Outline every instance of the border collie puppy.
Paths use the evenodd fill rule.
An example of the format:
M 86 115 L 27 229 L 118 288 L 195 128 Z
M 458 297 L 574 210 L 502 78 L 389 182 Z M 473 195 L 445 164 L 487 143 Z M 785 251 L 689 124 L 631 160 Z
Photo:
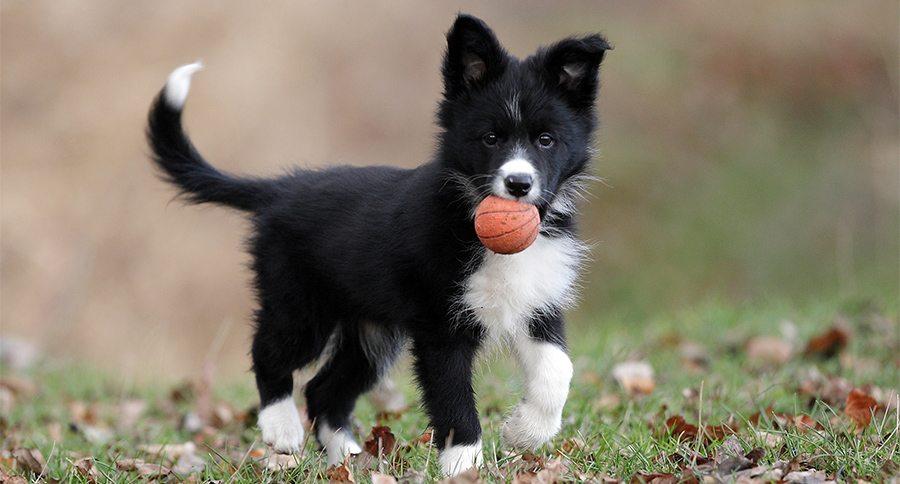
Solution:
M 249 243 L 258 301 L 251 354 L 261 405 L 258 422 L 264 441 L 280 453 L 300 452 L 305 433 L 292 396 L 292 373 L 323 357 L 325 363 L 304 389 L 309 417 L 330 465 L 362 450 L 352 434 L 351 415 L 357 399 L 382 379 L 408 343 L 444 474 L 453 475 L 482 462 L 481 430 L 472 383 L 473 361 L 484 343 L 498 340 L 510 345 L 524 376 L 524 396 L 505 421 L 501 436 L 511 447 L 536 449 L 558 433 L 573 369 L 565 347 L 563 311 L 575 298 L 575 284 L 585 248 L 575 235 L 575 201 L 590 162 L 599 66 L 610 46 L 601 35 L 567 38 L 521 60 L 508 54 L 485 23 L 470 15 L 459 15 L 449 32 L 442 68 L 444 93 L 436 114 L 440 132 L 434 159 L 411 170 L 387 167 L 337 167 L 321 170 L 297 170 L 272 179 L 238 177 L 219 171 L 202 158 L 182 129 L 181 118 L 192 74 L 201 67 L 197 63 L 175 69 L 150 110 L 147 134 L 157 168 L 191 202 L 220 204 L 246 212 L 254 227 Z M 540 234 L 532 246 L 515 255 L 498 255 L 483 248 L 474 232 L 474 207 L 490 194 L 536 205 L 541 218 Z

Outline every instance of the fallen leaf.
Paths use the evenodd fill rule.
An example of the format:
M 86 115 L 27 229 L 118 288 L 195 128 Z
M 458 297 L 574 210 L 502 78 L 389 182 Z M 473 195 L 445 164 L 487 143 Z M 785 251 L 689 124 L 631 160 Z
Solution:
M 666 420 L 665 425 L 666 429 L 673 435 L 684 441 L 687 441 L 696 439 L 699 431 L 699 429 L 696 425 L 688 424 L 682 416 L 677 415 L 671 417 Z
M 172 469 L 176 474 L 187 475 L 202 472 L 206 466 L 206 462 L 199 456 L 194 453 L 186 453 L 179 457 Z
M 197 448 L 195 443 L 190 441 L 180 444 L 166 444 L 144 445 L 139 445 L 137 450 L 156 456 L 161 456 L 173 461 L 184 455 L 195 453 Z
M 666 473 L 637 473 L 631 480 L 632 483 L 654 484 L 674 484 L 679 482 L 679 480 L 674 474 Z
M 373 456 L 388 455 L 393 451 L 396 441 L 396 439 L 390 428 L 386 426 L 374 426 L 371 431 L 371 437 L 364 443 L 364 447 L 367 452 Z
M 39 449 L 32 449 L 21 448 L 13 450 L 13 456 L 15 459 L 18 466 L 29 470 L 36 475 L 42 475 L 46 467 L 46 464 L 42 454 Z
M 70 429 L 78 434 L 87 441 L 93 444 L 100 445 L 107 443 L 112 439 L 114 435 L 112 431 L 106 427 L 77 423 L 74 422 L 70 424 Z
M 6 473 L 1 467 L 0 469 L 0 483 L 9 484 L 28 484 L 29 481 L 24 477 L 20 476 L 11 476 Z
M 482 482 L 477 468 L 473 467 L 455 476 L 439 481 L 442 484 L 476 484 Z
M 233 421 L 234 421 L 234 411 L 227 405 L 219 403 L 213 406 L 210 418 L 210 422 L 214 427 L 219 428 L 225 427 Z
M 143 460 L 137 459 L 123 459 L 116 462 L 116 468 L 121 471 L 136 471 L 139 475 L 150 478 L 155 478 L 167 476 L 171 473 L 171 469 L 158 464 L 144 462 Z
M 554 459 L 541 464 L 539 469 L 535 470 L 520 472 L 514 478 L 513 483 L 526 484 L 551 484 L 557 481 L 560 475 L 567 469 L 560 459 Z
M 73 466 L 79 474 L 91 483 L 95 483 L 101 476 L 100 472 L 94 465 L 93 458 L 89 457 L 79 459 L 73 462 Z
M 262 464 L 266 469 L 275 471 L 282 470 L 291 469 L 299 466 L 299 459 L 294 454 L 285 454 L 271 453 L 266 458 L 262 463 Z
M 192 401 L 195 397 L 195 384 L 189 381 L 185 381 L 171 390 L 170 395 L 170 400 L 175 403 L 182 403 Z
M 642 361 L 630 361 L 618 364 L 613 368 L 612 373 L 613 378 L 631 395 L 649 395 L 655 387 L 654 372 L 652 367 L 649 363 Z
M 411 469 L 410 468 L 399 480 L 399 484 L 423 484 L 427 481 L 426 476 L 423 472 Z
M 688 341 L 683 341 L 679 347 L 679 351 L 682 363 L 688 369 L 695 372 L 702 372 L 709 368 L 709 356 L 706 348 L 699 344 Z
M 796 471 L 786 474 L 783 478 L 783 482 L 789 482 L 807 484 L 820 484 L 834 482 L 827 480 L 825 472 L 816 470 L 810 470 L 806 471 Z
M 824 333 L 810 339 L 804 352 L 805 356 L 811 356 L 825 358 L 831 358 L 837 355 L 840 351 L 846 347 L 849 339 L 848 333 L 835 325 Z
M 878 408 L 878 404 L 876 400 L 860 389 L 853 389 L 848 396 L 846 402 L 844 411 L 856 425 L 857 429 L 861 430 L 868 426 L 872 418 L 873 414 Z
M 676 436 L 682 441 L 689 441 L 697 439 L 699 434 L 702 437 L 705 443 L 721 440 L 730 435 L 734 434 L 738 428 L 738 424 L 734 421 L 730 419 L 727 423 L 716 425 L 706 425 L 701 430 L 698 426 L 688 423 L 681 415 L 676 415 L 668 418 L 665 422 L 665 429 L 672 435 Z
M 346 462 L 342 464 L 329 467 L 326 471 L 326 478 L 333 483 L 351 483 L 355 482 L 351 471 Z
M 428 445 L 432 443 L 433 435 L 433 429 L 429 428 L 422 433 L 417 440 L 418 443 Z
M 745 349 L 748 359 L 756 364 L 765 365 L 781 365 L 790 360 L 793 350 L 791 344 L 777 337 L 769 336 L 758 336 L 749 339 L 745 345 Z
M 371 473 L 371 480 L 372 484 L 397 484 L 397 480 L 393 477 L 389 475 L 376 472 Z
M 118 417 L 116 424 L 117 428 L 121 430 L 131 429 L 135 426 L 146 409 L 147 405 L 145 401 L 138 399 L 130 399 L 120 402 L 117 409 Z

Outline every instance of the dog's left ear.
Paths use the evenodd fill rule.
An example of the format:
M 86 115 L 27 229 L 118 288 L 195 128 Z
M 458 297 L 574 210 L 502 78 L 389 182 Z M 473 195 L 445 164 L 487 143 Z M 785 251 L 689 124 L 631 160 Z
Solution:
M 598 34 L 593 34 L 585 37 L 565 39 L 549 47 L 545 52 L 543 63 L 543 67 L 546 78 L 548 84 L 561 90 L 563 95 L 572 107 L 578 110 L 588 109 L 592 107 L 596 96 L 598 85 L 598 69 L 607 51 L 614 49 L 604 37 Z
M 442 70 L 445 88 L 445 97 L 451 99 L 467 91 L 481 86 L 502 75 L 508 63 L 507 55 L 492 31 L 482 20 L 470 15 L 460 14 L 447 34 L 447 48 L 444 58 Z

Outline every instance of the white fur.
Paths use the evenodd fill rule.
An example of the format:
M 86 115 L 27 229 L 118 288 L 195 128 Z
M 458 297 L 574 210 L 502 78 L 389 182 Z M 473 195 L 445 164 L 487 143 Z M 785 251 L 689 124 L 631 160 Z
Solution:
M 514 155 L 499 168 L 492 184 L 492 190 L 493 194 L 501 198 L 514 199 L 523 199 L 530 202 L 535 202 L 540 198 L 541 192 L 541 183 L 537 171 L 532 164 L 525 157 L 525 151 L 518 145 L 512 154 Z M 530 174 L 533 178 L 533 184 L 528 194 L 524 197 L 515 197 L 506 190 L 504 179 L 508 176 L 513 174 Z
M 573 366 L 567 354 L 556 344 L 534 340 L 527 336 L 521 336 L 514 341 L 514 351 L 525 378 L 525 393 L 521 401 L 504 424 L 501 434 L 505 442 L 517 448 L 528 449 L 536 449 L 545 443 L 560 430 L 562 411 L 568 395 L 569 387 L 573 372 Z
M 165 88 L 165 98 L 168 104 L 177 109 L 181 109 L 185 102 L 190 88 L 191 76 L 202 68 L 202 64 L 200 61 L 190 64 L 184 65 L 176 69 L 169 75 Z
M 289 454 L 300 452 L 304 436 L 304 431 L 298 411 L 292 397 L 288 397 L 268 405 L 259 412 L 258 419 L 258 424 L 261 430 L 263 442 L 273 447 L 276 452 Z
M 325 448 L 327 455 L 327 461 L 329 466 L 336 465 L 342 462 L 347 455 L 352 454 L 358 454 L 362 452 L 361 447 L 356 442 L 349 430 L 345 429 L 333 429 L 325 422 L 319 422 L 317 425 L 317 436 L 319 441 Z
M 515 92 L 506 102 L 506 108 L 510 116 L 515 123 L 520 123 L 522 120 L 522 118 L 520 106 L 519 93 Z
M 571 237 L 550 237 L 540 234 L 533 244 L 522 252 L 511 255 L 501 255 L 485 250 L 481 266 L 467 278 L 461 302 L 465 310 L 473 315 L 494 341 L 510 339 L 514 341 L 527 334 L 527 322 L 537 312 L 554 308 L 564 309 L 575 300 L 574 286 L 585 250 L 583 243 Z
M 439 456 L 439 460 L 443 474 L 447 476 L 455 476 L 473 467 L 481 467 L 483 460 L 482 441 L 476 443 L 467 445 L 451 445 L 444 449 Z

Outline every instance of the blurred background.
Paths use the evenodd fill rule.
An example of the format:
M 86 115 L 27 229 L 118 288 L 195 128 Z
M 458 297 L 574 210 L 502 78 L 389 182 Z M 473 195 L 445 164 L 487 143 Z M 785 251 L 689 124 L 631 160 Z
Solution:
M 0 5 L 2 58 L 0 184 L 2 213 L 0 319 L 3 334 L 36 342 L 44 351 L 139 378 L 176 378 L 195 375 L 204 360 L 215 359 L 221 375 L 243 375 L 248 369 L 249 318 L 253 303 L 242 245 L 248 226 L 239 214 L 216 207 L 187 207 L 172 201 L 174 190 L 156 179 L 147 158 L 143 134 L 147 106 L 174 67 L 201 58 L 208 67 L 195 77 L 185 122 L 200 150 L 219 167 L 239 173 L 275 175 L 288 165 L 319 167 L 338 164 L 414 166 L 428 159 L 433 148 L 433 110 L 441 92 L 439 69 L 446 31 L 459 10 L 485 18 L 511 53 L 524 57 L 538 46 L 574 33 L 604 32 L 615 45 L 602 68 L 601 117 L 595 173 L 606 181 L 594 185 L 583 216 L 583 237 L 594 245 L 580 308 L 572 315 L 574 331 L 603 331 L 600 321 L 640 322 L 710 300 L 744 305 L 772 299 L 793 302 L 849 297 L 897 298 L 900 267 L 900 139 L 898 121 L 898 2 L 539 2 L 274 2 L 101 2 L 4 0 Z

